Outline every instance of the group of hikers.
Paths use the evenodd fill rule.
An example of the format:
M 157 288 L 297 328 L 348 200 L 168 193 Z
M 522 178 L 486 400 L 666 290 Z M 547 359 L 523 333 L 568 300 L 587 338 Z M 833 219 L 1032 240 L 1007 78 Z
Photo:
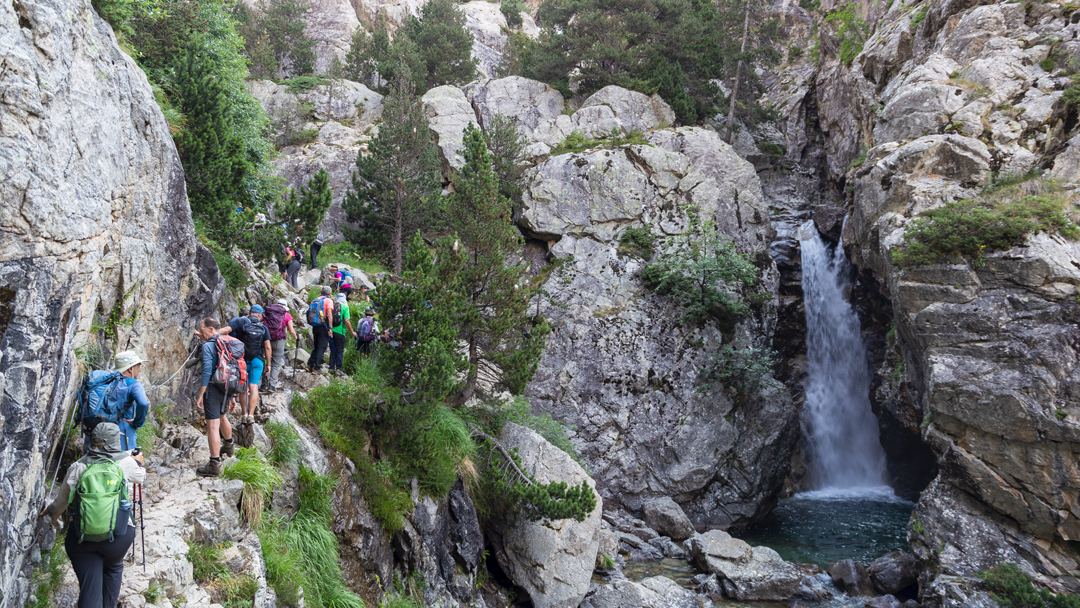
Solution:
M 303 244 L 298 236 L 290 243 L 284 246 L 280 256 L 278 268 L 282 278 L 295 289 L 299 289 L 298 284 L 298 275 L 304 264 Z M 317 269 L 317 256 L 323 245 L 321 233 L 312 240 L 310 247 L 310 269 Z
M 39 513 L 55 521 L 68 511 L 68 525 L 64 543 L 80 585 L 79 608 L 113 608 L 117 603 L 123 570 L 123 558 L 136 538 L 133 504 L 141 504 L 141 485 L 145 477 L 142 456 L 137 446 L 137 431 L 146 421 L 150 404 L 139 376 L 144 358 L 133 350 L 115 355 L 113 370 L 91 371 L 78 395 L 74 418 L 83 433 L 83 456 L 68 468 L 55 500 Z M 262 385 L 267 393 L 282 388 L 281 370 L 286 366 L 287 337 L 300 340 L 286 298 L 264 307 L 256 304 L 224 325 L 214 318 L 201 319 L 194 334 L 202 343 L 198 356 L 185 363 L 187 367 L 199 367 L 200 383 L 194 402 L 205 420 L 210 460 L 196 469 L 198 476 L 221 476 L 223 456 L 233 456 L 237 445 L 227 413 L 239 402 L 241 425 L 254 423 Z M 304 321 L 311 326 L 314 348 L 305 365 L 310 372 L 322 373 L 323 358 L 330 349 L 329 373 L 341 375 L 348 335 L 362 352 L 369 353 L 373 342 L 388 338 L 388 332 L 380 333 L 367 285 L 361 285 L 357 296 L 363 316 L 354 328 L 349 301 L 355 282 L 348 269 L 332 267 L 333 285 L 321 287 L 321 293 L 310 302 Z

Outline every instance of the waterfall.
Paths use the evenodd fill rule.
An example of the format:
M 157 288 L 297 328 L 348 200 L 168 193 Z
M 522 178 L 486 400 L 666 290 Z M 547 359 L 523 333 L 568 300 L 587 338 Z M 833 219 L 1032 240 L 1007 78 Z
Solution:
M 808 434 L 808 445 L 819 488 L 866 488 L 884 485 L 885 455 L 879 441 L 878 425 L 869 400 L 870 375 L 858 315 L 844 296 L 850 268 L 842 247 L 836 246 L 832 252 L 821 239 L 812 222 L 806 222 L 799 230 L 802 264 L 802 284 L 806 314 L 808 370 L 809 374 L 804 411 Z

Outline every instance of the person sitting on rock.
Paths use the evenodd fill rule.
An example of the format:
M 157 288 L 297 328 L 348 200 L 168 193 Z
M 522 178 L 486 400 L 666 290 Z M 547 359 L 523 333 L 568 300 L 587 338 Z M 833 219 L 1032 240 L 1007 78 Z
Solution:
M 235 451 L 231 426 L 228 420 L 224 389 L 209 381 L 218 365 L 217 347 L 214 339 L 220 327 L 218 320 L 211 318 L 206 318 L 201 321 L 197 331 L 197 336 L 204 341 L 201 352 L 202 367 L 201 384 L 196 399 L 196 407 L 204 412 L 210 455 L 208 464 L 196 468 L 196 474 L 204 476 L 220 476 L 222 469 L 221 454 L 232 456 Z
M 54 501 L 39 513 L 39 517 L 50 516 L 55 526 L 59 517 L 69 510 L 64 546 L 79 583 L 78 608 L 116 608 L 124 569 L 123 558 L 134 541 L 136 532 L 129 501 L 121 501 L 116 511 L 113 540 L 92 541 L 83 537 L 79 493 L 75 491 L 84 473 L 91 464 L 116 462 L 123 474 L 124 483 L 142 484 L 145 479 L 145 470 L 141 467 L 143 455 L 133 456 L 121 447 L 121 431 L 115 423 L 101 421 L 92 431 L 89 452 L 69 467 Z M 132 496 L 129 486 L 126 496 Z
M 127 401 L 122 408 L 121 418 L 118 424 L 121 435 L 121 448 L 130 451 L 137 447 L 137 430 L 143 426 L 150 406 L 145 390 L 138 379 L 141 369 L 141 363 L 147 361 L 134 351 L 130 350 L 117 354 L 114 359 L 115 371 L 121 373 L 127 386 Z

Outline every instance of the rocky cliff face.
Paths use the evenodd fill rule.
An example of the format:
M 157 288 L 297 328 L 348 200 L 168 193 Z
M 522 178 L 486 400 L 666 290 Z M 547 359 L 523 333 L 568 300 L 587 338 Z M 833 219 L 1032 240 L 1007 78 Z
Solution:
M 0 46 L 4 51 L 0 107 L 0 336 L 0 434 L 1 519 L 7 525 L 0 546 L 0 590 L 7 605 L 21 605 L 29 593 L 27 575 L 35 541 L 36 514 L 42 505 L 47 463 L 54 463 L 64 419 L 79 377 L 78 359 L 133 348 L 150 357 L 142 372 L 147 385 L 164 382 L 184 360 L 196 320 L 214 312 L 225 287 L 211 254 L 196 242 L 186 198 L 183 173 L 165 120 L 158 109 L 144 75 L 117 46 L 110 27 L 93 12 L 89 2 L 27 1 L 0 6 Z M 155 390 L 150 397 L 159 401 L 169 396 L 167 388 Z
M 929 0 L 916 4 L 892 3 L 872 6 L 868 20 L 876 29 L 850 67 L 829 59 L 816 70 L 805 65 L 788 70 L 776 81 L 775 96 L 793 115 L 816 114 L 832 183 L 850 186 L 851 217 L 842 239 L 853 261 L 877 277 L 877 288 L 889 299 L 896 322 L 896 379 L 915 399 L 893 412 L 896 422 L 919 432 L 939 456 L 940 474 L 918 503 L 909 538 L 923 569 L 924 600 L 947 604 L 944 584 L 933 583 L 938 575 L 968 575 L 1003 561 L 1013 561 L 1063 589 L 1076 589 L 1080 474 L 1073 463 L 1080 433 L 1073 407 L 1077 378 L 1076 286 L 1080 283 L 1080 245 L 1043 234 L 1032 236 L 1026 246 L 987 256 L 985 265 L 945 264 L 903 270 L 891 264 L 891 252 L 904 243 L 904 227 L 914 215 L 954 200 L 975 197 L 995 176 L 1018 175 L 1035 168 L 1052 169 L 1055 178 L 1076 181 L 1076 159 L 1069 138 L 1075 122 L 1059 99 L 1070 80 L 1059 68 L 1080 50 L 1072 15 L 1060 4 L 1002 4 Z M 804 122 L 790 122 L 786 134 L 789 158 L 796 160 L 812 145 Z

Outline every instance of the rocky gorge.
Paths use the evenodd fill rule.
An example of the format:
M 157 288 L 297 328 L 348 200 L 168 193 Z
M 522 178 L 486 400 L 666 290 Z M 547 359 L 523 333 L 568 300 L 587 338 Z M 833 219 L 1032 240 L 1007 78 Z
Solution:
M 420 579 L 419 602 L 442 606 L 699 606 L 714 601 L 817 601 L 878 595 L 874 605 L 899 605 L 893 593 L 928 606 L 994 606 L 979 573 L 1012 562 L 1055 593 L 1080 594 L 1077 355 L 1078 243 L 1057 235 L 1032 234 L 1022 246 L 972 259 L 912 267 L 894 262 L 916 215 L 979 195 L 1008 178 L 1039 173 L 1057 181 L 1072 210 L 1080 175 L 1076 111 L 1060 99 L 1072 82 L 1063 58 L 1080 54 L 1071 4 L 927 0 L 858 5 L 869 34 L 850 63 L 829 55 L 830 32 L 812 33 L 810 12 L 786 2 L 773 7 L 792 46 L 808 46 L 820 35 L 821 59 L 794 56 L 764 80 L 779 120 L 739 131 L 731 146 L 710 126 L 680 126 L 662 98 L 612 86 L 570 104 L 550 85 L 516 76 L 493 78 L 507 48 L 505 18 L 493 3 L 464 3 L 484 79 L 424 92 L 425 115 L 442 154 L 444 179 L 461 167 L 462 128 L 509 115 L 525 138 L 529 166 L 515 222 L 526 241 L 525 256 L 546 290 L 535 309 L 553 325 L 536 374 L 524 393 L 534 409 L 566 424 L 580 464 L 529 428 L 507 425 L 502 438 L 540 481 L 586 482 L 597 494 L 597 508 L 582 522 L 482 521 L 463 481 L 443 498 L 414 493 L 406 524 L 393 535 L 381 529 L 352 476 L 356 466 L 292 417 L 290 399 L 327 381 L 295 371 L 286 392 L 267 398 L 265 417 L 300 429 L 305 467 L 347 479 L 335 488 L 333 521 L 348 585 L 372 607 L 393 597 L 395 580 Z M 198 319 L 229 314 L 272 293 L 302 310 L 304 296 L 243 259 L 249 288 L 230 294 L 211 254 L 196 240 L 177 151 L 145 77 L 87 1 L 27 0 L 0 7 L 0 88 L 0 353 L 0 477 L 3 481 L 0 604 L 23 607 L 54 536 L 35 517 L 62 452 L 66 416 L 82 370 L 125 348 L 153 354 L 146 366 L 155 402 L 172 402 L 174 416 L 189 413 L 192 378 L 181 371 Z M 891 554 L 871 563 L 797 564 L 731 536 L 767 518 L 781 497 L 814 488 L 813 457 L 805 444 L 806 328 L 798 227 L 808 221 L 854 265 L 850 298 L 860 315 L 889 484 L 916 502 L 906 533 L 911 553 Z M 197 481 L 190 470 L 204 455 L 205 439 L 185 422 L 164 424 L 152 462 L 149 575 L 131 567 L 122 605 L 212 605 L 215 599 L 194 581 L 184 543 L 192 538 L 231 541 L 229 567 L 256 575 L 255 608 L 276 606 L 257 538 L 237 508 L 244 486 L 236 481 Z M 299 93 L 269 81 L 254 81 L 251 90 L 270 116 L 311 108 L 300 127 L 316 132 L 313 143 L 283 147 L 273 164 L 297 187 L 321 167 L 329 171 L 335 202 L 322 230 L 337 239 L 348 224 L 341 206 L 357 156 L 379 129 L 383 97 L 362 84 L 340 81 Z M 757 268 L 751 311 L 732 323 L 682 324 L 676 304 L 645 286 L 640 273 L 690 229 L 686 206 L 695 205 Z M 319 3 L 309 21 L 322 68 L 345 53 L 353 29 L 373 27 L 378 14 L 398 25 L 417 5 Z M 733 344 L 778 350 L 777 385 L 751 392 L 723 383 L 700 389 L 716 348 Z M 660 576 L 629 580 L 624 565 L 639 559 L 680 559 L 700 575 L 689 585 Z M 574 131 L 601 142 L 579 152 L 552 153 Z M 627 245 L 631 228 L 655 239 L 654 252 Z M 642 134 L 637 143 L 603 145 L 611 132 Z M 272 502 L 288 511 L 290 479 Z M 326 275 L 313 270 L 304 282 L 325 284 Z M 272 442 L 259 433 L 254 444 L 269 452 Z

